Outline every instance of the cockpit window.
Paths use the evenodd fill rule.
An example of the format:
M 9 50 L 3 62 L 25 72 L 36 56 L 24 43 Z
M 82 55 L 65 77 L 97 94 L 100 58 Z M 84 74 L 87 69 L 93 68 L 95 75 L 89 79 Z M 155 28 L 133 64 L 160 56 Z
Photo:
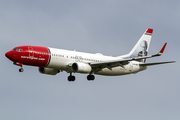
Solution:
M 22 49 L 13 49 L 13 51 L 22 51 Z

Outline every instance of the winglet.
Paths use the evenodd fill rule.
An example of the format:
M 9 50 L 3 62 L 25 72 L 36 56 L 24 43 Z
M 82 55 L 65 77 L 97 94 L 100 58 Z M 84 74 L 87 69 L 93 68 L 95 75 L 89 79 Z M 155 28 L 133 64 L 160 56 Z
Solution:
M 163 54 L 165 48 L 167 44 L 166 42 L 160 51 L 159 54 L 159 55 Z
M 152 55 L 152 57 L 161 56 L 163 53 L 167 44 L 166 42 L 158 54 Z

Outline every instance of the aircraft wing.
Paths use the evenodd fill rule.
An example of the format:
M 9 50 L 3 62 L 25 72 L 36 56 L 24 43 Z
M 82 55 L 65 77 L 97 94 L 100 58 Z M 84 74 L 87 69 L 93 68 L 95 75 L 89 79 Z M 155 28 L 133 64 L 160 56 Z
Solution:
M 121 66 L 123 67 L 123 65 L 127 64 L 131 61 L 137 60 L 141 60 L 143 59 L 155 57 L 160 56 L 162 55 L 167 44 L 166 42 L 158 54 L 150 55 L 151 56 L 138 57 L 134 58 L 122 59 L 109 61 L 99 62 L 94 62 L 89 64 L 94 68 L 100 68 L 98 69 L 106 68 L 111 69 L 112 67 Z M 150 64 L 146 63 L 142 63 L 141 65 L 148 66 L 146 65 L 150 66 L 148 65 L 162 64 L 174 62 L 175 61 L 170 61 L 172 62 L 168 62 L 154 63 L 148 63 Z
M 167 62 L 161 62 L 149 63 L 144 63 L 138 64 L 141 66 L 149 66 L 162 64 L 171 63 L 177 62 L 175 61 L 169 61 Z

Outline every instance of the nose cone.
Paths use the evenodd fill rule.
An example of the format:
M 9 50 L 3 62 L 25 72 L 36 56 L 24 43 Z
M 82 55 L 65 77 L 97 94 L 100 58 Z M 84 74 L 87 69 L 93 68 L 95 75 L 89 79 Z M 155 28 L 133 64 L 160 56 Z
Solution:
M 8 51 L 5 55 L 8 59 L 10 55 Z
M 5 54 L 5 55 L 8 59 L 12 60 L 13 56 L 12 52 L 10 51 Z

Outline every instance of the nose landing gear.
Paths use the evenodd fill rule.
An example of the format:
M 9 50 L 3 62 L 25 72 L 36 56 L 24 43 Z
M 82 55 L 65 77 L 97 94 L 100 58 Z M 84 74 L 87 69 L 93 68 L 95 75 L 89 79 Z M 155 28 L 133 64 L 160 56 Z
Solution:
M 19 72 L 23 72 L 24 70 L 25 69 L 21 68 L 20 67 Z
M 22 68 L 23 66 L 23 64 L 21 63 L 16 62 L 14 63 L 13 64 L 21 67 L 19 70 L 19 72 L 23 72 L 25 70 Z

